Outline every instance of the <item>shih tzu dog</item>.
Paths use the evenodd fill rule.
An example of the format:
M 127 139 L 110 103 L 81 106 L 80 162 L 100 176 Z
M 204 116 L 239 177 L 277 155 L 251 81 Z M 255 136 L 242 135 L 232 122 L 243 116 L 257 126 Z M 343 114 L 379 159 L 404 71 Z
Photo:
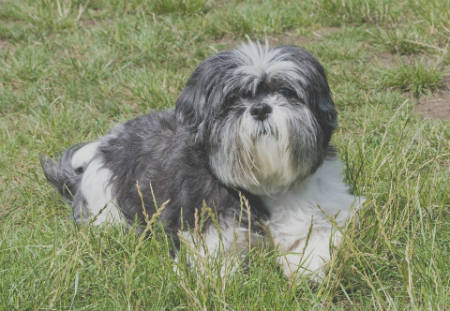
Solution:
M 158 217 L 166 232 L 179 244 L 180 238 L 190 241 L 188 228 L 193 228 L 198 210 L 207 204 L 217 215 L 217 223 L 207 222 L 203 227 L 205 245 L 200 246 L 200 254 L 210 254 L 220 249 L 226 251 L 236 246 L 245 248 L 251 237 L 258 239 L 270 237 L 273 244 L 281 252 L 280 261 L 287 276 L 300 269 L 313 272 L 318 272 L 330 256 L 330 245 L 339 242 L 339 233 L 332 234 L 336 225 L 343 225 L 353 208 L 361 204 L 362 198 L 351 195 L 342 177 L 342 166 L 329 143 L 333 131 L 337 125 L 337 114 L 323 68 L 311 54 L 295 46 L 270 47 L 259 43 L 249 42 L 234 50 L 217 53 L 201 63 L 189 79 L 174 108 L 141 116 L 115 127 L 105 136 L 93 142 L 71 146 L 54 161 L 45 156 L 40 159 L 46 177 L 72 206 L 76 222 L 109 223 L 145 223 L 145 218 L 154 214 L 158 205 L 166 204 Z

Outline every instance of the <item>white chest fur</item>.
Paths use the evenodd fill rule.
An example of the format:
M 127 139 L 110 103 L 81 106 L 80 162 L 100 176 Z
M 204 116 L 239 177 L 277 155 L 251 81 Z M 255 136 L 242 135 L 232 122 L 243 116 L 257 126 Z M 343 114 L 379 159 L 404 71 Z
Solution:
M 264 197 L 264 201 L 272 216 L 266 224 L 271 234 L 273 242 L 283 255 L 279 261 L 283 265 L 286 275 L 290 275 L 299 269 L 319 273 L 324 263 L 330 256 L 330 238 L 334 239 L 331 244 L 336 245 L 340 239 L 339 233 L 333 235 L 334 221 L 340 226 L 344 225 L 347 218 L 351 213 L 354 207 L 360 206 L 364 199 L 350 194 L 347 184 L 343 180 L 342 163 L 336 158 L 329 158 L 318 168 L 316 172 L 300 184 L 286 193 Z

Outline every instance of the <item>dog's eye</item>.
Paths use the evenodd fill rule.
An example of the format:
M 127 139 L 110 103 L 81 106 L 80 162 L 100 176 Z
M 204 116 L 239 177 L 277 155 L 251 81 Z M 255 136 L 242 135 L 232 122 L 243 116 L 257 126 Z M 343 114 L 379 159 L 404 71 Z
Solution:
M 247 90 L 243 92 L 242 92 L 241 96 L 244 98 L 250 98 L 254 96 L 255 95 L 251 92 L 253 91 Z
M 289 88 L 283 87 L 278 90 L 278 94 L 279 93 L 284 96 L 287 97 L 293 97 L 297 94 L 293 90 Z
M 234 95 L 231 95 L 226 98 L 226 102 L 229 104 L 233 104 L 237 101 L 238 97 Z
M 84 168 L 83 167 L 79 167 L 75 169 L 75 172 L 78 174 L 82 174 L 84 172 Z

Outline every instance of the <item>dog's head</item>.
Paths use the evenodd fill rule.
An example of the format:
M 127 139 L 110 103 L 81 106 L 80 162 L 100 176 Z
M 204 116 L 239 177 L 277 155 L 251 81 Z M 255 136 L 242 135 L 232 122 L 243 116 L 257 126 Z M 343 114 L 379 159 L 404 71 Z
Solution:
M 337 124 L 337 114 L 331 96 L 324 69 L 314 57 L 306 51 L 294 46 L 271 47 L 250 42 L 235 50 L 222 52 L 207 59 L 195 70 L 177 101 L 176 106 L 177 123 L 182 126 L 190 128 L 193 132 L 197 143 L 202 145 L 208 153 L 211 168 L 219 179 L 227 185 L 244 189 L 258 195 L 282 192 L 311 174 L 322 162 L 327 152 L 329 142 L 332 133 Z

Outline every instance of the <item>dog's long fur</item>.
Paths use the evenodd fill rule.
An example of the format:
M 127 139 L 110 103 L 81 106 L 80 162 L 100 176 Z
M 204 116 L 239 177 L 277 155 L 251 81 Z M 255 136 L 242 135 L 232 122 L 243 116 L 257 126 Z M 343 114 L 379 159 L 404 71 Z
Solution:
M 328 143 L 337 124 L 337 115 L 323 68 L 313 56 L 304 50 L 294 46 L 271 47 L 250 42 L 234 50 L 219 53 L 207 59 L 195 70 L 178 99 L 174 109 L 147 114 L 119 125 L 97 141 L 70 147 L 55 162 L 45 156 L 41 160 L 45 175 L 74 208 L 75 221 L 80 222 L 91 219 L 97 224 L 105 222 L 122 222 L 130 224 L 137 220 L 143 223 L 142 198 L 145 204 L 146 213 L 151 216 L 155 212 L 153 194 L 159 204 L 168 202 L 159 218 L 166 230 L 176 240 L 179 229 L 193 227 L 195 211 L 201 208 L 203 201 L 217 213 L 225 248 L 230 245 L 232 240 L 245 239 L 249 222 L 263 225 L 285 256 L 280 260 L 288 275 L 300 268 L 317 271 L 330 256 L 329 247 L 332 225 L 328 217 L 337 215 L 337 221 L 341 226 L 349 214 L 353 204 L 361 200 L 351 195 L 342 179 L 342 168 Z M 211 223 L 206 225 L 205 230 L 210 251 L 218 248 L 219 235 Z M 235 220 L 243 215 L 240 193 L 249 200 L 250 212 L 236 225 Z M 255 226 L 250 229 L 259 237 L 265 234 Z M 142 197 L 138 194 L 137 184 L 142 192 Z

